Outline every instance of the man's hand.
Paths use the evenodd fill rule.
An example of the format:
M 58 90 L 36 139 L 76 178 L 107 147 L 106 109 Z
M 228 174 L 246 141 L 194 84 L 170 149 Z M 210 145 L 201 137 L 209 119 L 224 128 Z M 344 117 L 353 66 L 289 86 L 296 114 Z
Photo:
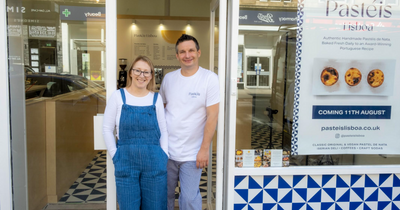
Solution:
M 206 149 L 201 148 L 198 153 L 197 155 L 196 162 L 196 167 L 199 168 L 206 168 L 204 167 L 208 166 L 209 156 L 209 151 L 210 150 Z

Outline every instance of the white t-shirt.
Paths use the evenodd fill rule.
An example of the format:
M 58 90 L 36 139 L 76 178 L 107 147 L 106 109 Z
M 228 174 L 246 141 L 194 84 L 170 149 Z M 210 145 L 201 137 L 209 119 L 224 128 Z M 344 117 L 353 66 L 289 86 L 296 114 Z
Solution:
M 161 86 L 160 93 L 166 106 L 165 113 L 169 137 L 169 149 L 170 159 L 177 161 L 196 161 L 197 154 L 201 146 L 203 139 L 204 129 L 206 121 L 206 107 L 216 104 L 220 102 L 218 76 L 214 73 L 199 66 L 199 70 L 192 76 L 186 77 L 181 74 L 181 69 L 168 73 L 164 78 Z
M 121 113 L 123 102 L 121 95 L 120 90 L 116 90 L 111 96 L 107 103 L 104 115 L 103 122 L 103 136 L 108 152 L 112 158 L 115 154 L 117 149 L 114 134 L 114 129 L 116 129 L 116 136 L 119 137 L 119 125 Z M 155 106 L 156 106 L 156 111 L 157 119 L 161 134 L 160 141 L 160 146 L 169 157 L 168 150 L 168 134 L 166 124 L 164 108 L 163 101 L 159 93 Z M 153 104 L 154 93 L 152 92 L 143 97 L 137 97 L 132 95 L 124 89 L 126 101 L 126 104 L 134 106 L 149 106 Z

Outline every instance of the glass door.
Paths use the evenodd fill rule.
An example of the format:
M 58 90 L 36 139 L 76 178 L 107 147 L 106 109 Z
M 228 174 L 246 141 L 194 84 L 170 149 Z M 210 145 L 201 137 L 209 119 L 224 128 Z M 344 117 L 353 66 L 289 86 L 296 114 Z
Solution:
M 247 59 L 247 66 L 246 71 L 247 75 L 246 82 L 246 87 L 249 88 L 269 88 L 270 78 L 270 57 L 262 57 L 248 56 Z
M 57 1 L 33 1 L 7 0 L 7 24 L 1 26 L 7 28 L 8 52 L 8 68 L 7 75 L 9 86 L 5 90 L 9 90 L 11 139 L 8 149 L 11 154 L 12 208 L 3 208 L 23 210 L 45 209 L 55 204 L 60 208 L 71 203 L 82 205 L 89 204 L 100 207 L 106 205 L 106 152 L 94 149 L 93 117 L 104 112 L 106 97 L 117 86 L 104 84 L 115 80 L 112 76 L 108 77 L 106 68 L 115 75 L 115 52 L 112 47 L 106 47 L 106 37 L 115 42 L 117 36 L 106 36 L 106 0 L 64 3 Z M 116 9 L 107 11 L 108 17 L 116 17 Z M 77 52 L 83 52 L 87 57 L 77 56 Z M 112 56 L 105 56 L 110 49 Z M 111 27 L 107 31 L 117 31 Z M 106 57 L 111 61 L 106 64 Z
M 258 58 L 256 57 L 249 57 L 251 56 L 247 57 L 247 75 L 246 86 L 249 88 L 256 88 L 258 85 L 258 81 L 259 67 Z
M 259 70 L 258 81 L 258 87 L 263 88 L 269 88 L 270 86 L 270 65 L 270 57 L 258 57 L 258 63 L 260 71 Z

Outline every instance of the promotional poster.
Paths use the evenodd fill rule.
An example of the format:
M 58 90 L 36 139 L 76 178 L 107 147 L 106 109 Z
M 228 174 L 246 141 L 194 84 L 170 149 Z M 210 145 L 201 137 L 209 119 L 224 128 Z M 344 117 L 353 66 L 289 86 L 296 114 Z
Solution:
M 331 1 L 305 0 L 299 2 L 298 18 L 295 97 L 294 108 L 294 122 L 292 140 L 292 152 L 299 155 L 312 154 L 400 154 L 400 146 L 398 139 L 400 132 L 398 125 L 399 120 L 400 90 L 399 84 L 400 78 L 400 55 L 398 51 L 400 47 L 400 10 L 397 2 L 371 0 L 367 1 Z

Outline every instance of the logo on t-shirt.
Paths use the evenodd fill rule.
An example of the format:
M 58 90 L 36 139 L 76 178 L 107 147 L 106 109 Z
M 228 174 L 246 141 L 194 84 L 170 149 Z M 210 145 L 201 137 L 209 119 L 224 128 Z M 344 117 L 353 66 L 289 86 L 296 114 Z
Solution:
M 196 92 L 189 92 L 189 96 L 192 98 L 196 98 L 200 96 L 200 93 Z

